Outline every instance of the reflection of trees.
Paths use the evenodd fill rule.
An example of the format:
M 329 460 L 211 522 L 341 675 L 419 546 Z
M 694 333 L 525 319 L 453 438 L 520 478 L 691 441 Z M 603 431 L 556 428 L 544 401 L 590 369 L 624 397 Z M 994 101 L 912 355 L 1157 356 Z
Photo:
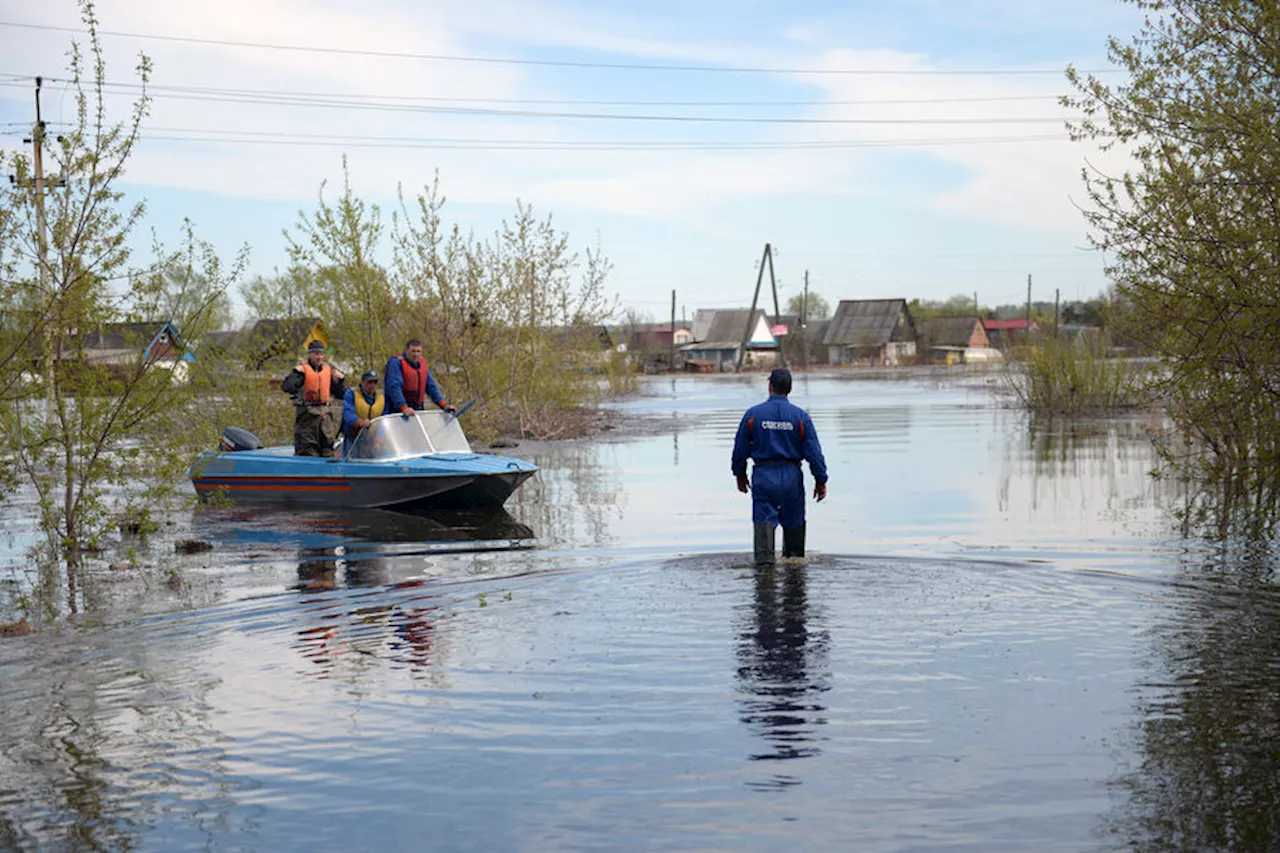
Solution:
M 1003 467 L 999 480 L 997 505 L 1002 512 L 1010 510 L 1012 487 L 1017 483 L 1026 483 L 1029 490 L 1027 501 L 1033 509 L 1060 507 L 1077 515 L 1086 508 L 1091 512 L 1116 512 L 1141 506 L 1153 501 L 1167 504 L 1174 494 L 1169 485 L 1148 476 L 1157 463 L 1157 457 L 1147 432 L 1147 425 L 1137 420 L 1113 420 L 1104 422 L 1055 421 L 1032 424 L 1027 431 L 1010 430 L 1003 456 Z
M 621 486 L 614 469 L 601 463 L 599 456 L 610 448 L 607 444 L 589 443 L 564 445 L 551 453 L 531 458 L 543 470 L 519 488 L 508 504 L 516 518 L 538 531 L 544 542 L 555 544 L 588 544 L 599 547 L 609 544 L 613 538 L 610 529 L 614 515 L 620 515 L 619 499 Z
M 742 721 L 765 740 L 769 749 L 750 756 L 752 760 L 777 761 L 818 756 L 816 727 L 825 723 L 824 708 L 817 700 L 828 689 L 827 654 L 829 639 L 825 631 L 813 631 L 806 589 L 806 570 L 802 565 L 755 569 L 754 599 L 741 633 L 738 649 Z M 769 786 L 797 784 L 791 775 L 776 774 Z
M 226 775 L 219 735 L 209 727 L 208 696 L 218 683 L 193 672 L 170 669 L 143 647 L 123 649 L 118 655 L 94 647 L 65 649 L 45 645 L 27 670 L 6 674 L 20 680 L 24 688 L 6 695 L 5 723 L 0 742 L 0 850 L 41 849 L 109 851 L 137 849 L 158 815 L 177 810 L 195 831 L 212 832 L 232 826 L 238 784 Z
M 1271 576 L 1274 558 L 1265 549 L 1220 562 L 1213 570 L 1175 588 L 1177 612 L 1157 633 L 1158 673 L 1145 688 L 1137 737 L 1142 758 L 1138 769 L 1120 782 L 1131 798 L 1108 828 L 1136 851 L 1234 850 L 1269 851 L 1280 849 L 1280 692 L 1280 597 Z

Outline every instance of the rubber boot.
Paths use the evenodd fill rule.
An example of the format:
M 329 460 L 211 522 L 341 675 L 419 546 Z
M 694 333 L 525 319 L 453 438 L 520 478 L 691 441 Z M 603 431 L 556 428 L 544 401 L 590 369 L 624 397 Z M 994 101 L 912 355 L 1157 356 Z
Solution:
M 805 553 L 805 540 L 806 524 L 801 524 L 791 528 L 783 528 L 783 557 L 803 557 Z
M 754 523 L 754 549 L 755 565 L 760 566 L 772 566 L 776 563 L 775 546 L 775 535 L 776 525 L 764 523 Z

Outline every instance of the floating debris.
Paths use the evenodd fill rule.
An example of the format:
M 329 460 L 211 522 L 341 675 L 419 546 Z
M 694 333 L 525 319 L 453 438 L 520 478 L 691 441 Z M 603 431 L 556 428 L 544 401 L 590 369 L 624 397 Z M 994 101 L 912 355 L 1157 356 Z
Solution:
M 206 541 L 197 539 L 186 539 L 175 542 L 175 552 L 182 554 L 192 554 L 210 551 L 213 549 L 212 544 Z

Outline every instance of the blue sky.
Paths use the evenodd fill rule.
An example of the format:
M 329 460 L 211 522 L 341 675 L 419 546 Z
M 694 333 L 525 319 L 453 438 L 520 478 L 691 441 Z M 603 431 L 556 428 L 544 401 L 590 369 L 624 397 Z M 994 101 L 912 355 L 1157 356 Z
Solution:
M 320 181 L 338 182 L 345 152 L 356 191 L 390 211 L 398 182 L 411 194 L 439 171 L 451 218 L 478 232 L 492 231 L 520 199 L 553 216 L 578 247 L 599 244 L 615 264 L 608 288 L 622 304 L 663 318 L 673 289 L 683 310 L 747 304 L 764 242 L 774 244 L 783 299 L 799 291 L 807 269 L 812 289 L 830 299 L 897 296 L 941 299 L 974 291 L 989 305 L 1022 300 L 1031 273 L 1037 299 L 1090 297 L 1106 287 L 1101 256 L 1087 250 L 1079 169 L 1108 159 L 1065 138 L 1062 67 L 1105 68 L 1105 39 L 1136 30 L 1136 10 L 1113 0 L 1029 3 L 930 0 L 788 3 L 730 0 L 588 3 L 494 0 L 452 3 L 375 0 L 360 4 L 298 0 L 227 0 L 217 3 L 103 0 L 96 9 L 104 32 L 217 40 L 217 44 L 105 34 L 109 80 L 127 84 L 139 50 L 154 60 L 152 114 L 127 178 L 129 194 L 149 201 L 147 228 L 172 241 L 184 216 L 227 257 L 249 243 L 252 272 L 269 273 L 287 262 L 282 231 L 313 205 Z M 0 148 L 19 145 L 32 109 L 31 76 L 64 77 L 68 32 L 0 25 Z M 77 27 L 73 3 L 0 1 L 0 23 Z M 48 121 L 69 120 L 73 102 L 52 82 L 42 100 Z M 324 107 L 281 102 L 281 92 L 321 96 Z M 191 90 L 213 88 L 241 93 L 214 101 Z M 422 55 L 518 60 L 514 63 L 428 59 Z M 245 46 L 243 42 L 325 48 L 305 51 Z

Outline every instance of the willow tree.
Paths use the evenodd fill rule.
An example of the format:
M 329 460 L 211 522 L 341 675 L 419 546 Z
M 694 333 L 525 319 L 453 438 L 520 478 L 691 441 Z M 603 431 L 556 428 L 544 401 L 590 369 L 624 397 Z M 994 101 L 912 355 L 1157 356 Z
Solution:
M 182 445 L 185 393 L 158 348 L 148 346 L 165 319 L 186 323 L 183 333 L 195 337 L 225 290 L 230 273 L 187 231 L 187 250 L 170 254 L 160 247 L 147 270 L 139 271 L 131 262 L 130 237 L 145 213 L 142 203 L 128 203 L 118 185 L 137 142 L 148 105 L 145 88 L 150 71 L 149 59 L 141 56 L 137 70 L 144 92 L 124 122 L 112 121 L 105 98 L 106 75 L 92 2 L 83 0 L 80 13 L 88 31 L 87 54 L 73 43 L 68 71 L 76 108 L 74 124 L 52 140 L 37 126 L 34 142 L 44 156 L 39 175 L 34 157 L 13 153 L 1 165 L 16 178 L 0 191 L 0 290 L 3 315 L 0 319 L 0 461 L 35 495 L 44 546 L 40 590 L 67 589 L 67 608 L 75 610 L 82 557 L 113 527 L 132 499 L 151 502 L 158 493 L 144 484 L 169 481 L 187 457 Z M 182 318 L 159 316 L 166 304 L 173 306 L 174 271 L 179 281 L 199 280 L 201 297 L 185 299 Z M 95 360 L 90 346 L 106 334 L 121 338 L 115 359 Z
M 1249 517 L 1274 517 L 1280 476 L 1280 5 L 1242 0 L 1131 0 L 1146 13 L 1141 31 L 1130 40 L 1110 39 L 1108 57 L 1127 77 L 1114 84 L 1070 68 L 1067 75 L 1076 92 L 1063 100 L 1083 116 L 1071 127 L 1074 137 L 1129 155 L 1132 166 L 1122 174 L 1108 174 L 1090 166 L 1083 173 L 1090 203 L 1085 212 L 1097 247 L 1110 253 L 1110 272 L 1121 295 L 1131 302 L 1138 325 L 1129 331 L 1162 357 L 1167 369 L 1158 381 L 1173 418 L 1192 449 L 1174 458 L 1188 470 L 1208 476 L 1221 508 L 1244 509 Z

